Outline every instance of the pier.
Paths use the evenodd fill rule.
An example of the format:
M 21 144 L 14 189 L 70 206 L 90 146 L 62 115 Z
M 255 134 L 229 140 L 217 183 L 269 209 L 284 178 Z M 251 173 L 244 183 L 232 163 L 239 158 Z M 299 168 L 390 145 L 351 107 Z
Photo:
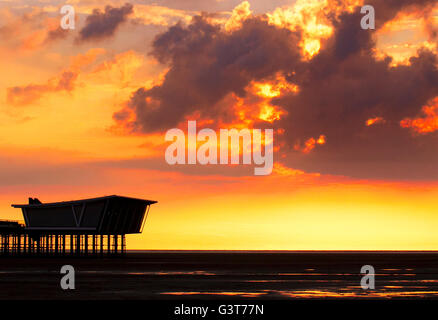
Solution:
M 4 220 L 0 221 L 0 256 L 63 256 L 67 255 L 82 256 L 95 256 L 124 255 L 126 251 L 126 234 L 133 234 L 142 232 L 150 207 L 155 201 L 117 196 L 107 196 L 105 197 L 43 204 L 37 199 L 29 198 L 29 204 L 11 206 L 22 209 L 24 222 Z

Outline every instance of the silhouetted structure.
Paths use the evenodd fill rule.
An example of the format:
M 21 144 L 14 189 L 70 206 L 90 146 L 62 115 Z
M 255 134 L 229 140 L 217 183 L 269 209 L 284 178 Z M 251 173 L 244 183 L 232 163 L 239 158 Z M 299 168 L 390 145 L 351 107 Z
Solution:
M 141 233 L 151 204 L 157 203 L 154 201 L 113 195 L 98 198 L 42 204 L 37 198 L 29 198 L 29 204 L 12 204 L 13 208 L 21 208 L 25 224 L 21 224 L 16 221 L 0 221 L 0 254 L 7 255 L 64 255 L 68 254 L 85 255 L 124 254 L 126 250 L 125 234 Z

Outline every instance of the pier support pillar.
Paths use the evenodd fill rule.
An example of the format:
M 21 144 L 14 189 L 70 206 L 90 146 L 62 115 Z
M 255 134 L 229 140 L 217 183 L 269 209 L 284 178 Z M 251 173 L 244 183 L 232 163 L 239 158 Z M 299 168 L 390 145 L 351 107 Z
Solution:
M 40 243 L 41 245 L 41 237 L 38 235 L 36 246 L 37 246 L 36 250 L 38 255 L 40 254 L 41 250 Z
M 23 241 L 23 254 L 24 254 L 28 253 L 26 252 L 27 246 L 27 234 L 24 234 Z
M 58 255 L 59 245 L 59 235 L 55 235 L 55 254 Z
M 81 235 L 79 234 L 77 235 L 76 236 L 76 254 L 78 255 L 80 254 L 81 238 L 80 240 Z

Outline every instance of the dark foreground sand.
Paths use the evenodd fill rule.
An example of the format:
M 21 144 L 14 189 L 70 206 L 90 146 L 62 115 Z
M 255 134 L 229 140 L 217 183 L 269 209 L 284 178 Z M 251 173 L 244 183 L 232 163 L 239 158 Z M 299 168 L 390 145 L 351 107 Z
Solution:
M 0 258 L 0 299 L 186 299 L 228 299 L 232 298 L 271 299 L 311 298 L 438 298 L 438 252 L 252 252 L 223 252 L 219 253 L 205 252 L 145 252 L 143 253 L 128 253 L 125 258 Z M 60 286 L 60 267 L 66 264 L 74 266 L 76 273 L 76 290 L 63 291 Z M 373 265 L 376 273 L 376 290 L 363 290 L 360 286 L 360 270 L 362 265 Z

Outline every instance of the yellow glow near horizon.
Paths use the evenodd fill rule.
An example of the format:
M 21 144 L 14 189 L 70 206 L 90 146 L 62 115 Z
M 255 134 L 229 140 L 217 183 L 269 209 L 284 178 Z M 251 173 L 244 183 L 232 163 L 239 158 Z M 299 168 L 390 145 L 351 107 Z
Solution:
M 415 192 L 384 187 L 356 186 L 340 185 L 334 188 L 328 187 L 316 187 L 288 194 L 261 195 L 257 196 L 245 195 L 230 195 L 182 200 L 171 203 L 161 203 L 152 208 L 143 235 L 129 236 L 130 249 L 203 249 L 254 250 L 432 250 L 438 248 L 438 236 L 434 231 L 438 226 L 438 219 L 434 213 L 438 208 L 434 200 L 438 191 L 426 192 L 426 195 L 419 195 Z

